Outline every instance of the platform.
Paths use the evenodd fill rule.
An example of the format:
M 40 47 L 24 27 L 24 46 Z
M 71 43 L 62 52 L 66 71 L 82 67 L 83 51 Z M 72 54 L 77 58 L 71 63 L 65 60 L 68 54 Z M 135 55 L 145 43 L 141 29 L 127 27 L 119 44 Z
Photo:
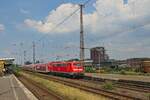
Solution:
M 104 79 L 117 80 L 124 80 L 135 81 L 148 82 L 150 83 L 150 76 L 134 75 L 127 75 L 113 74 L 108 74 L 94 73 L 85 73 L 86 76 L 95 77 L 101 78 Z
M 26 88 L 25 87 L 12 73 L 11 75 L 7 75 L 2 77 L 0 77 L 0 100 L 37 100 L 37 98 Z

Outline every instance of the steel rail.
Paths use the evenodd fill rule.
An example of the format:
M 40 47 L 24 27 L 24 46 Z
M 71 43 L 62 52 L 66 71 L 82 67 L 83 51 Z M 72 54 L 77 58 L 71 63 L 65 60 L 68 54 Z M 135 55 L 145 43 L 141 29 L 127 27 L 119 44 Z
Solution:
M 40 84 L 22 75 L 16 78 L 18 78 L 32 93 L 40 100 L 50 100 L 48 99 L 53 98 L 55 100 L 66 100 L 64 98 L 49 90 L 47 88 Z M 26 81 L 28 82 L 25 82 Z
M 119 93 L 107 90 L 94 87 L 81 84 L 79 83 L 81 82 L 76 83 L 78 82 L 74 82 L 74 80 L 60 77 L 52 76 L 44 74 L 34 73 L 34 75 L 41 77 L 48 80 L 58 82 L 63 84 L 66 85 L 73 87 L 78 88 L 82 90 L 96 94 L 102 95 L 109 98 L 117 100 L 121 100 L 119 99 L 124 100 L 144 100 L 141 98 L 135 97 L 130 95 Z M 33 72 L 29 72 L 27 73 L 33 74 Z
M 107 79 L 97 78 L 85 76 L 84 80 L 96 82 L 103 82 L 104 83 L 106 81 L 110 81 L 116 84 L 117 86 L 118 87 L 131 90 L 136 91 L 148 93 L 150 93 L 150 85 L 146 84 L 141 84 L 137 82 L 135 83 L 134 81 L 132 84 L 132 81 L 128 82 L 129 81 L 114 80 Z

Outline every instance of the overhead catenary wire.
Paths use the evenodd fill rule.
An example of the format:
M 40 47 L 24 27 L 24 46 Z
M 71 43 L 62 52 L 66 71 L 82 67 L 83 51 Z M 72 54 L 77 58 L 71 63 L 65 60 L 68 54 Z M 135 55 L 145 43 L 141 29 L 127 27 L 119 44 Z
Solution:
M 53 28 L 50 30 L 53 31 L 58 27 L 61 25 L 71 17 L 80 9 L 80 5 L 78 8 L 71 13 L 66 17 L 59 23 Z M 87 5 L 91 0 L 87 0 L 84 4 L 83 2 L 83 6 Z
M 52 27 L 51 32 L 55 30 L 56 29 L 66 21 L 77 12 L 80 8 L 78 8 L 75 10 L 66 17 L 59 23 L 53 28 Z M 48 35 L 45 35 L 38 40 L 39 41 L 40 41 L 46 37 Z M 32 49 L 31 47 L 27 50 Z M 38 41 L 33 41 L 36 43 Z
M 62 20 L 60 23 L 56 24 L 56 26 L 51 29 L 50 32 L 54 31 L 56 29 L 60 26 L 71 17 L 80 9 L 80 6 L 76 9 Z M 83 6 L 87 5 L 91 0 L 87 0 L 84 4 L 83 2 Z M 44 36 L 37 41 L 40 41 L 47 35 Z
M 80 8 L 77 9 L 70 14 L 70 15 L 66 17 L 59 23 L 53 28 L 52 27 L 51 32 L 55 30 L 56 29 L 66 21 L 77 12 Z M 40 41 L 46 36 L 44 36 L 37 41 Z
M 127 29 L 115 31 L 110 33 L 113 35 L 111 36 L 116 36 L 116 35 L 124 33 L 131 32 L 138 30 L 140 28 L 144 27 L 148 25 L 150 25 L 150 20 L 146 22 L 142 23 L 141 21 L 140 24 L 137 24 L 133 23 L 133 25 L 129 27 L 127 27 Z M 131 5 L 132 3 L 133 8 L 132 9 L 132 13 L 135 18 L 136 13 L 135 9 L 136 5 L 136 1 L 133 1 L 128 4 Z M 95 12 L 99 15 L 100 15 L 105 18 L 109 15 L 104 15 L 98 12 L 96 8 Z M 88 39 L 89 42 L 89 40 L 92 41 L 97 40 L 95 39 Z M 109 16 L 111 16 L 110 14 Z M 98 36 L 97 38 L 99 38 Z M 88 38 L 89 38 L 89 37 L 88 36 Z M 90 38 L 91 38 L 91 37 L 90 36 Z
M 69 14 L 71 15 L 69 15 L 63 19 L 60 23 L 56 24 L 56 26 L 50 30 L 51 32 L 55 30 L 56 29 L 66 21 L 76 13 L 80 8 L 80 5 L 78 8 L 71 13 Z M 84 6 L 88 4 L 91 0 L 87 0 L 86 2 L 82 4 Z M 45 36 L 42 36 L 44 37 L 42 37 L 37 41 L 41 41 Z
M 56 29 L 69 19 L 71 17 L 80 9 L 80 6 L 76 9 L 66 17 L 65 17 L 60 23 L 56 24 L 56 26 L 51 29 L 50 32 L 54 31 Z M 88 0 L 82 4 L 84 6 L 86 5 L 91 1 L 93 0 Z M 41 41 L 43 39 L 48 35 L 45 35 L 41 37 L 38 41 Z M 36 43 L 37 41 L 33 41 Z M 30 47 L 30 49 L 31 49 L 31 48 Z
M 53 31 L 63 24 L 65 22 L 79 10 L 81 8 L 78 8 L 76 9 L 70 14 L 66 17 L 59 23 L 53 28 L 50 30 Z M 149 23 L 146 23 L 141 25 L 135 26 L 134 26 L 131 28 L 124 31 L 117 32 L 118 34 L 123 33 L 130 32 L 138 29 L 139 28 L 149 25 Z M 44 35 L 43 37 L 38 40 L 39 41 L 41 41 L 43 39 L 45 39 L 43 38 L 47 36 L 48 35 Z M 88 4 L 91 0 L 87 0 L 84 4 L 84 5 Z M 114 33 L 116 33 L 115 31 Z M 78 48 L 80 48 L 79 46 Z M 87 49 L 89 49 L 88 47 Z M 95 38 L 95 40 L 96 40 L 96 39 Z M 93 41 L 93 40 L 92 39 L 92 41 Z

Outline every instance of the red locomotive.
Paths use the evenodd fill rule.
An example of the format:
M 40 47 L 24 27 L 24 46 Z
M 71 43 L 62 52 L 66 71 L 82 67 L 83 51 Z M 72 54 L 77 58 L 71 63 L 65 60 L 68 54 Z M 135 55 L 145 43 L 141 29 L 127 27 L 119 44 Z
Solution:
M 25 67 L 25 69 L 34 71 L 38 72 L 47 73 L 60 74 L 70 76 L 76 77 L 77 76 L 83 76 L 83 72 L 84 70 L 83 66 L 81 66 L 80 62 L 76 61 L 60 61 L 56 62 L 49 62 L 45 64 L 37 64 L 25 65 L 24 69 Z

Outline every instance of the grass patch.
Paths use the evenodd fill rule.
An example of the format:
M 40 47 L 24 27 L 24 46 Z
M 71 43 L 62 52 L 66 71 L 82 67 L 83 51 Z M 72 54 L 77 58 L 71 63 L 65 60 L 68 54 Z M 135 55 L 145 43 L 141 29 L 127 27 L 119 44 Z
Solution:
M 55 93 L 60 95 L 64 97 L 65 98 L 67 99 L 65 100 L 106 100 L 108 99 L 102 96 L 98 95 L 83 91 L 79 89 L 71 87 L 55 82 L 51 81 L 38 77 L 34 75 L 29 74 L 21 72 L 22 75 L 26 76 L 26 77 L 31 79 L 39 83 L 47 88 L 51 91 L 55 92 Z
M 102 88 L 107 90 L 111 90 L 115 89 L 115 88 L 114 84 L 110 81 L 106 81 L 102 86 Z
M 145 95 L 149 98 L 147 99 L 150 100 L 150 93 L 149 93 Z
M 15 65 L 13 67 L 13 73 L 18 77 L 20 74 L 21 68 L 20 70 L 19 66 Z
M 150 76 L 150 73 L 145 73 L 141 70 L 137 68 L 138 69 L 133 68 L 125 67 L 127 68 L 115 67 L 114 68 L 108 67 L 104 67 L 100 68 L 99 74 L 100 73 L 107 74 L 115 74 L 128 75 L 135 75 L 146 76 Z M 96 72 L 97 72 L 97 71 L 96 70 Z
M 125 75 L 127 74 L 125 70 L 121 70 L 120 73 L 120 74 Z

